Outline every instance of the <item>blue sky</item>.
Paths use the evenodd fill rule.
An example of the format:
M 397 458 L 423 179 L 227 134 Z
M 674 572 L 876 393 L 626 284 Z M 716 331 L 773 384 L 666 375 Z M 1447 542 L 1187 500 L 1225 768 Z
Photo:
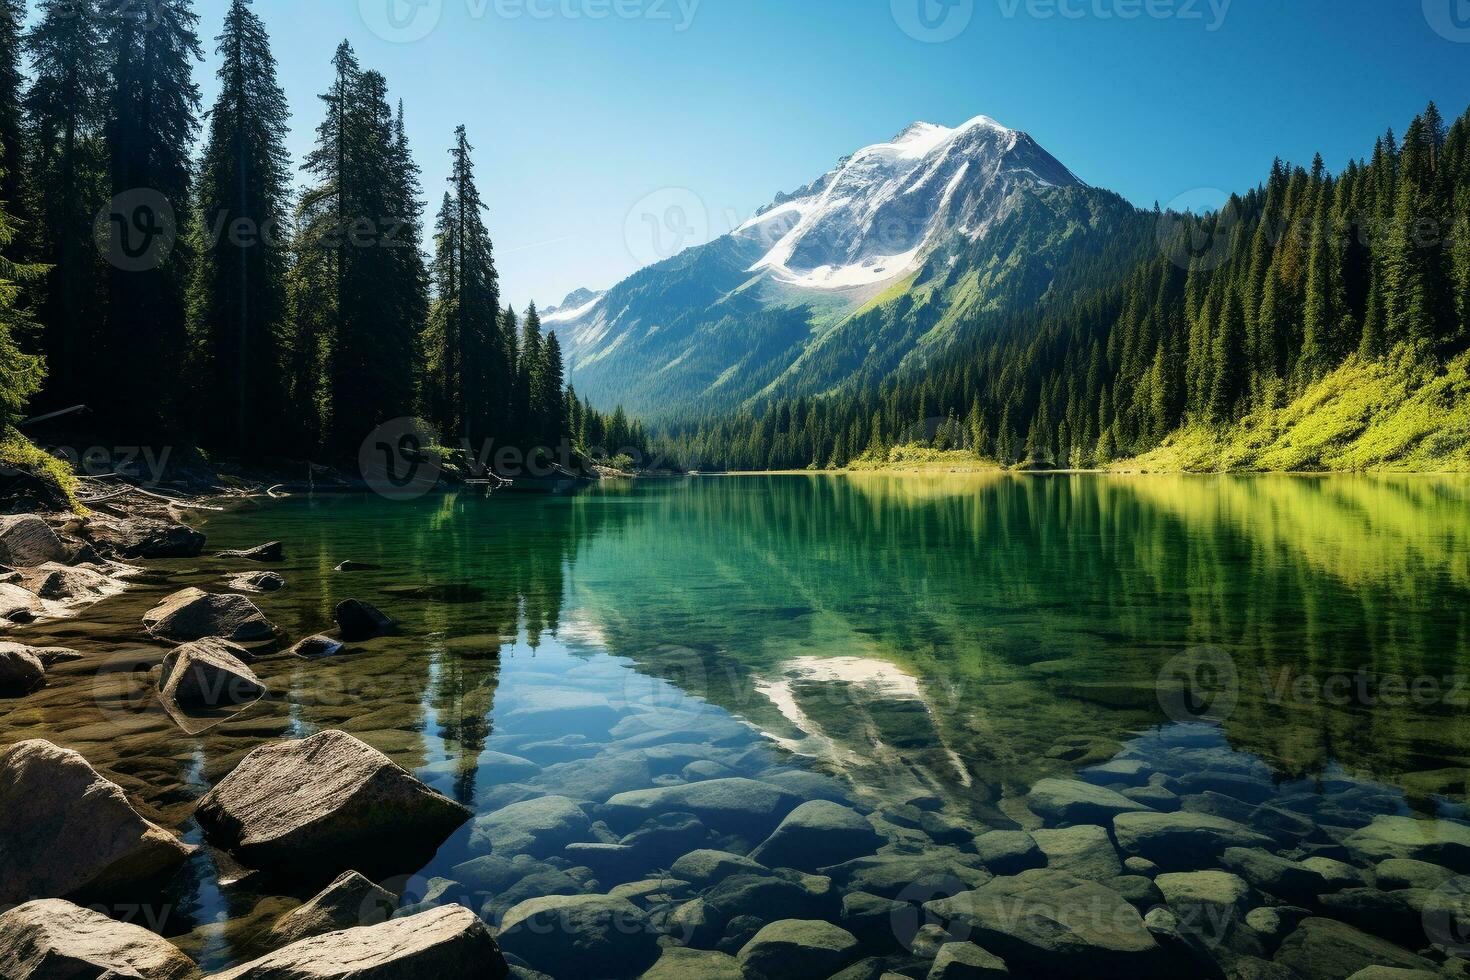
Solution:
M 271 32 L 294 115 L 291 151 L 298 162 L 309 147 L 335 44 L 345 37 L 406 103 L 409 132 L 434 205 L 442 194 L 452 129 L 466 123 L 474 145 L 506 296 L 518 304 L 558 302 L 572 287 L 607 287 L 658 254 L 639 218 L 677 203 L 699 232 L 720 235 L 775 195 L 816 178 L 846 152 L 888 138 L 918 118 L 951 126 L 982 113 L 1030 133 L 1085 181 L 1116 190 L 1140 205 L 1200 198 L 1199 188 L 1242 189 L 1260 180 L 1276 154 L 1307 163 L 1319 149 L 1333 168 L 1368 152 L 1376 135 L 1391 124 L 1398 131 L 1432 97 L 1454 118 L 1470 101 L 1470 0 L 255 0 Z M 196 0 L 210 57 L 201 75 L 207 101 L 213 97 L 213 44 L 228 0 Z

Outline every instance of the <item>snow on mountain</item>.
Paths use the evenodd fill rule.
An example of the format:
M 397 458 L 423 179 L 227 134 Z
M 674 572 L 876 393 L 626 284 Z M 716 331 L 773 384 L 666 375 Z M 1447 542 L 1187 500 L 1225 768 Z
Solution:
M 586 316 L 606 293 L 606 291 L 595 291 L 584 288 L 580 288 L 568 294 L 561 304 L 547 309 L 541 314 L 542 324 L 552 324 L 576 321 Z

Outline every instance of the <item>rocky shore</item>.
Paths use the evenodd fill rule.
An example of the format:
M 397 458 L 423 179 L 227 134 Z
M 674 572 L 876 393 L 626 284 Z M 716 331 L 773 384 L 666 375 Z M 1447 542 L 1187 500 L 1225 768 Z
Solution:
M 1400 791 L 1340 773 L 1312 781 L 1283 781 L 1208 725 L 1174 725 L 1133 738 L 1111 759 L 1039 781 L 1005 799 L 1003 824 L 928 792 L 875 800 L 778 752 L 757 730 L 698 701 L 649 704 L 608 695 L 622 676 L 597 660 L 539 676 L 535 687 L 509 692 L 496 716 L 505 734 L 474 761 L 478 788 L 461 802 L 459 765 L 444 761 L 408 771 L 365 725 L 266 734 L 205 781 L 182 821 L 147 819 L 131 793 L 82 754 L 39 737 L 0 746 L 0 978 L 195 978 L 205 973 L 181 945 L 117 912 L 173 900 L 181 868 L 206 859 L 226 890 L 268 880 L 264 894 L 300 894 L 289 906 L 259 904 L 250 957 L 209 966 L 219 978 L 559 978 L 607 977 L 877 980 L 1095 976 L 1393 980 L 1470 975 L 1470 823 L 1459 805 L 1415 812 Z M 229 723 L 273 695 L 270 668 L 284 661 L 314 670 L 398 630 L 391 614 L 358 599 L 340 602 L 319 634 L 285 635 L 250 598 L 287 584 L 272 568 L 289 549 L 270 543 L 218 554 L 219 587 L 173 590 L 141 617 L 139 629 L 162 653 L 149 683 L 183 738 Z M 70 614 L 145 575 L 150 560 L 204 555 L 204 535 L 159 515 L 140 518 L 0 518 L 12 642 L 0 645 L 1 711 L 36 696 L 53 666 L 86 658 L 86 651 L 17 642 L 29 623 Z

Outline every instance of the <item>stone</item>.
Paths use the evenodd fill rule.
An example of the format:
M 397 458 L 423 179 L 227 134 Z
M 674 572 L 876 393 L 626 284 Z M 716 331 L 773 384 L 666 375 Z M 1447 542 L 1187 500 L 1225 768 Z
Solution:
M 1436 864 L 1406 858 L 1392 858 L 1379 863 L 1374 870 L 1375 883 L 1380 889 L 1391 890 L 1416 888 L 1434 890 L 1457 876 L 1455 872 Z
M 0 915 L 0 976 L 8 980 L 82 980 L 107 976 L 148 980 L 187 980 L 198 973 L 192 960 L 167 941 L 140 926 L 116 921 L 98 912 L 58 899 L 42 899 L 21 904 Z
M 143 519 L 134 519 L 121 522 L 90 521 L 84 533 L 100 552 L 125 560 L 179 558 L 197 557 L 202 553 L 205 542 L 205 535 L 181 524 Z
M 396 631 L 396 623 L 371 604 L 355 599 L 347 599 L 338 604 L 334 611 L 334 620 L 338 624 L 340 637 L 347 642 L 358 642 L 392 634 Z
M 1124 871 L 1131 875 L 1136 875 L 1154 878 L 1160 871 L 1157 865 L 1146 859 L 1138 857 L 1129 857 L 1124 860 Z
M 545 865 L 505 889 L 490 896 L 481 909 L 482 917 L 491 922 L 498 922 L 513 907 L 527 900 L 548 896 L 568 896 L 585 894 L 589 889 L 565 872 L 549 865 Z
M 814 800 L 802 804 L 790 812 L 771 835 L 749 855 L 751 859 L 768 867 L 787 867 L 810 871 L 874 853 L 885 841 L 861 814 L 850 808 L 828 801 Z
M 640 980 L 744 980 L 738 962 L 732 955 L 715 951 L 670 947 L 664 949 L 659 959 L 649 971 L 643 974 Z
M 854 860 L 820 870 L 845 890 L 864 891 L 887 898 L 900 898 L 907 901 L 923 901 L 955 894 L 982 886 L 994 877 L 988 870 L 974 866 L 975 857 L 949 848 L 932 848 L 923 853 L 883 853 Z
M 1047 858 L 1047 868 L 1066 872 L 1080 878 L 1095 880 L 1109 879 L 1122 874 L 1121 861 L 1105 828 L 1098 826 L 1084 824 L 1061 829 L 1035 831 L 1032 835 Z
M 245 662 L 251 657 L 248 652 L 232 643 L 214 638 L 207 638 L 183 645 L 170 652 L 162 662 L 158 685 L 162 698 L 186 710 L 191 710 L 252 703 L 267 694 L 266 688 Z
M 560 796 L 547 796 L 513 804 L 475 819 L 470 840 L 470 850 L 478 853 L 487 852 L 508 857 L 523 853 L 540 858 L 552 856 L 573 842 L 587 840 L 591 821 L 572 799 Z
M 1321 875 L 1329 890 L 1335 891 L 1345 888 L 1364 886 L 1366 882 L 1362 872 L 1347 863 L 1330 858 L 1317 856 L 1302 859 L 1299 863 L 1304 867 Z
M 1029 808 L 1051 824 L 1106 824 L 1119 814 L 1147 810 L 1145 806 L 1106 788 L 1077 780 L 1047 778 L 1033 785 L 1027 800 Z
M 373 869 L 400 870 L 434 850 L 472 814 L 466 808 L 433 791 L 381 753 L 343 731 L 324 731 L 303 740 L 269 744 L 250 752 L 230 774 L 202 798 L 194 814 L 210 841 L 252 867 L 336 873 L 350 867 Z
M 699 849 L 688 853 L 677 859 L 670 868 L 670 873 L 676 878 L 688 881 L 695 887 L 705 887 L 735 874 L 767 874 L 769 869 L 750 858 L 728 852 L 708 849 Z
M 1131 787 L 1141 787 L 1147 785 L 1154 771 L 1152 767 L 1142 760 L 1138 759 L 1125 758 L 1112 760 L 1106 763 L 1087 768 L 1078 774 L 1081 780 L 1095 785 L 1107 787 L 1122 784 Z
M 810 920 L 780 920 L 765 926 L 740 950 L 737 959 L 743 975 L 749 980 L 780 980 L 789 976 L 826 977 L 847 965 L 855 956 L 858 942 L 849 932 L 827 922 Z
M 1390 892 L 1372 888 L 1352 888 L 1321 896 L 1318 906 L 1322 915 L 1344 922 L 1368 933 L 1401 945 L 1417 948 L 1424 940 L 1430 920 L 1426 913 L 1433 892 L 1403 890 Z
M 752 840 L 764 839 L 801 801 L 794 795 L 769 784 L 744 778 L 708 780 L 690 784 L 626 792 L 613 796 L 604 806 L 607 822 L 613 826 L 631 829 L 652 816 L 672 811 L 693 813 L 706 825 L 720 833 L 733 834 Z
M 896 927 L 916 918 L 913 908 L 909 903 L 861 892 L 850 892 L 842 897 L 840 923 L 858 939 L 865 950 L 878 951 L 892 948 L 895 939 L 906 946 L 908 937 L 901 935 Z
M 66 548 L 60 538 L 45 520 L 35 515 L 0 516 L 0 564 L 13 568 L 26 568 L 42 565 L 49 562 L 64 563 L 67 558 Z
M 120 787 L 99 775 L 80 754 L 38 739 L 13 744 L 0 755 L 0 870 L 0 908 L 36 897 L 85 900 L 132 899 L 149 891 L 169 878 L 193 850 L 167 831 L 137 814 Z
M 1260 907 L 1250 910 L 1245 917 L 1245 924 L 1258 934 L 1269 950 L 1274 951 L 1280 944 L 1282 940 L 1294 930 L 1301 920 L 1309 916 L 1310 912 L 1304 909 L 1288 907 Z
M 1227 847 L 1265 847 L 1270 845 L 1269 839 L 1236 822 L 1211 815 L 1186 811 L 1175 813 L 1123 813 L 1114 819 L 1114 831 L 1119 848 L 1126 854 L 1147 858 L 1166 870 L 1186 870 L 1209 863 Z
M 1163 787 L 1150 785 L 1141 787 L 1135 787 L 1122 790 L 1123 796 L 1150 809 L 1162 812 L 1175 812 L 1181 809 L 1182 801 L 1178 795 Z
M 64 602 L 86 602 L 95 601 L 117 592 L 120 588 L 111 578 L 92 569 L 70 567 L 56 562 L 49 562 L 21 571 L 19 583 L 26 590 L 45 600 Z
M 1221 863 L 1228 869 L 1239 875 L 1252 886 L 1273 896 L 1294 901 L 1309 901 L 1330 890 L 1327 881 L 1319 872 L 1295 862 L 1279 857 L 1261 848 L 1243 848 L 1231 847 L 1222 852 Z
M 957 820 L 952 819 L 940 813 L 926 811 L 920 817 L 920 829 L 931 839 L 940 844 L 955 845 L 963 845 L 974 840 L 976 833 L 973 828 Z
M 210 594 L 196 588 L 187 588 L 169 597 L 143 616 L 143 625 L 153 639 L 183 643 L 210 637 L 216 637 L 238 643 L 254 643 L 273 640 L 276 630 L 256 605 L 244 596 L 229 594 Z
M 985 868 L 995 875 L 1002 876 L 1014 875 L 1029 869 L 1044 867 L 1047 859 L 1032 835 L 1024 831 L 1012 831 L 994 830 L 976 837 L 973 846 Z
M 28 649 L 17 644 L 0 644 L 0 697 L 14 697 L 28 694 L 45 684 L 45 667 L 37 656 Z
M 1431 964 L 1417 955 L 1384 940 L 1364 933 L 1344 923 L 1322 917 L 1308 917 L 1283 941 L 1272 961 L 1295 971 L 1302 977 L 1327 978 L 1349 977 L 1370 966 L 1382 966 L 1414 970 L 1433 970 Z
M 663 925 L 663 932 L 673 941 L 682 945 L 699 948 L 713 947 L 720 939 L 726 921 L 718 909 L 711 908 L 703 899 L 694 899 L 679 906 L 670 913 Z
M 341 562 L 333 571 L 344 573 L 381 570 L 381 566 L 376 564 L 360 561 L 349 560 Z
M 406 980 L 413 977 L 441 980 L 495 980 L 509 976 L 509 967 L 490 929 L 469 910 L 451 904 L 410 917 L 328 933 L 301 940 L 251 962 L 211 976 L 210 980 Z
M 344 643 L 324 635 L 317 634 L 305 638 L 289 649 L 288 653 L 302 659 L 316 659 L 334 655 L 344 649 Z
M 718 883 L 702 897 L 711 920 L 723 923 L 741 916 L 754 916 L 764 921 L 786 918 L 822 918 L 835 911 L 835 903 L 829 895 L 817 892 L 803 883 L 775 875 L 734 875 Z
M 10 582 L 0 582 L 0 619 L 12 623 L 29 623 L 46 614 L 46 609 L 40 598 L 30 591 Z
M 246 560 L 265 563 L 272 563 L 284 561 L 284 548 L 281 541 L 273 541 L 250 549 L 221 551 L 217 558 Z
M 1208 771 L 1184 773 L 1179 778 L 1180 787 L 1187 793 L 1214 792 L 1253 805 L 1261 804 L 1275 795 L 1276 790 L 1269 780 L 1242 774 Z
M 0 659 L 4 656 L 7 651 L 16 651 L 27 654 L 37 660 L 43 668 L 48 670 L 52 667 L 59 664 L 76 661 L 83 658 L 83 654 L 73 649 L 57 647 L 37 647 L 11 642 L 0 642 Z
M 274 945 L 285 945 L 310 937 L 359 926 L 379 924 L 391 918 L 398 906 L 398 898 L 355 871 L 343 873 L 321 892 L 296 909 L 280 917 L 271 928 L 270 937 Z
M 998 980 L 1011 977 L 1004 960 L 969 942 L 952 942 L 941 946 L 927 975 L 927 980 Z
M 505 914 L 498 936 L 505 950 L 556 977 L 636 976 L 653 965 L 660 955 L 656 932 L 648 914 L 626 900 L 605 895 L 544 896 L 519 903 Z
M 1100 882 L 1120 895 L 1142 913 L 1164 902 L 1163 894 L 1151 878 L 1137 875 L 1120 875 Z
M 285 587 L 286 583 L 285 578 L 276 572 L 264 571 L 249 573 L 244 573 L 232 576 L 228 580 L 229 586 L 234 590 L 256 593 L 270 593 L 279 591 Z
M 1187 930 L 1197 935 L 1224 936 L 1243 918 L 1249 907 L 1251 888 L 1243 879 L 1231 873 L 1217 870 L 1161 874 L 1153 880 L 1168 906 Z
M 952 927 L 969 928 L 970 939 L 1003 958 L 1009 967 L 1023 975 L 1103 977 L 1110 980 L 1155 975 L 1159 966 L 1160 950 L 1137 911 L 1120 896 L 1103 885 L 1049 869 L 1037 869 L 1009 878 L 998 878 L 973 891 L 925 904 L 924 910 Z
M 1407 969 L 1378 966 L 1369 966 L 1352 975 L 1348 980 L 1439 980 L 1440 974 L 1427 970 Z
M 766 921 L 758 916 L 746 915 L 733 918 L 726 924 L 725 933 L 716 945 L 716 949 L 729 955 L 735 955 L 766 925 Z
M 1365 864 L 1374 864 L 1393 858 L 1405 858 L 1448 867 L 1461 874 L 1470 873 L 1470 826 L 1447 820 L 1414 818 L 1402 816 L 1377 815 L 1370 824 L 1349 836 L 1343 844 Z

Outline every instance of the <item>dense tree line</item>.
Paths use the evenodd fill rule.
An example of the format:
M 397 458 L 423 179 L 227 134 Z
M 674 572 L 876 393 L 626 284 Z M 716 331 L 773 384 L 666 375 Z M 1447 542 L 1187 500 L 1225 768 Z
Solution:
M 895 374 L 861 390 L 779 401 L 733 417 L 692 423 L 661 434 L 658 450 L 689 465 L 743 469 L 837 467 L 905 445 L 970 450 L 1008 464 L 1092 466 L 1151 449 L 1184 424 L 1229 425 L 1255 409 L 1279 407 L 1349 358 L 1405 357 L 1434 364 L 1470 347 L 1470 113 L 1449 126 L 1432 103 L 1398 139 L 1391 131 L 1378 140 L 1370 158 L 1351 162 L 1339 176 L 1328 173 L 1320 157 L 1308 169 L 1277 162 L 1263 184 L 1208 215 L 1153 211 L 1158 249 L 1117 283 L 1099 281 L 969 334 L 966 344 L 924 368 Z
M 87 405 L 94 426 L 136 439 L 183 438 L 220 453 L 250 457 L 351 457 L 374 426 L 397 417 L 426 418 L 442 442 L 552 447 L 628 425 L 626 418 L 599 415 L 566 388 L 556 335 L 544 334 L 533 306 L 521 322 L 503 302 L 468 136 L 462 126 L 454 135 L 452 172 L 426 257 L 424 188 L 407 139 L 402 104 L 393 105 L 385 76 L 363 67 L 345 41 L 338 49 L 298 194 L 286 147 L 290 118 L 266 30 L 248 0 L 232 0 L 217 38 L 219 94 L 206 111 L 193 73 L 204 57 L 191 0 L 119 5 L 98 0 L 39 0 L 33 27 L 25 29 L 24 0 L 0 0 L 0 243 L 0 398 L 12 416 L 33 396 L 39 411 Z M 202 125 L 202 152 L 192 155 Z

